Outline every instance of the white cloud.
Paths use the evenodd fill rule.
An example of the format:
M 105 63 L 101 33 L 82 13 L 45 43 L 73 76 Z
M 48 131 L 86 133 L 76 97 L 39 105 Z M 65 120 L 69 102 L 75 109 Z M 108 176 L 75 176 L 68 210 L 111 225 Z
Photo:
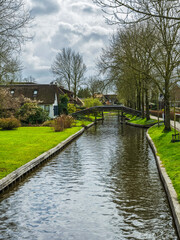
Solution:
M 41 83 L 46 82 L 51 82 L 53 77 L 50 72 L 51 65 L 58 51 L 65 47 L 70 47 L 74 50 L 82 55 L 87 68 L 92 70 L 95 65 L 95 61 L 100 53 L 101 49 L 108 41 L 109 34 L 113 32 L 112 26 L 106 25 L 100 10 L 95 4 L 88 0 L 38 0 L 40 1 L 32 0 L 28 0 L 34 15 L 35 15 L 34 26 L 29 30 L 35 34 L 33 41 L 28 43 L 24 46 L 22 56 L 25 69 L 24 68 L 23 75 L 24 77 L 31 75 L 36 78 L 37 81 Z
M 59 7 L 58 1 L 54 0 L 49 1 L 49 0 L 33 0 L 31 1 L 32 5 L 32 9 L 31 12 L 33 16 L 47 15 L 57 13 L 60 9 L 60 5 Z
M 77 1 L 79 2 L 72 3 L 71 5 L 72 11 L 77 12 L 79 14 L 81 11 L 81 14 L 90 14 L 92 17 L 92 14 L 97 14 L 99 12 L 99 8 L 94 4 L 92 6 L 92 2 L 91 4 L 87 2 Z

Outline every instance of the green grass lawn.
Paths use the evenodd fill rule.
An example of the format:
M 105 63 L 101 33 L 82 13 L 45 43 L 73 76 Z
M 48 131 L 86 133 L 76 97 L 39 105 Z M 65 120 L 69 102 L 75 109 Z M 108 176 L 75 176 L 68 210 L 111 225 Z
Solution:
M 112 111 L 108 112 L 104 112 L 104 116 L 105 115 L 118 116 L 118 112 L 119 111 L 115 111 L 111 112 Z M 119 113 L 120 115 L 121 113 L 122 112 Z
M 174 131 L 168 132 L 163 132 L 164 127 L 162 124 L 158 129 L 158 126 L 154 126 L 150 128 L 148 132 L 152 139 L 157 149 L 158 154 L 163 164 L 166 169 L 167 173 L 170 178 L 177 193 L 179 202 L 180 202 L 180 142 L 171 143 L 172 135 L 173 133 L 174 135 Z
M 78 121 L 75 127 L 69 128 L 61 132 L 54 132 L 52 128 L 48 127 L 21 127 L 15 130 L 0 130 L 0 179 L 1 179 L 10 173 L 31 160 L 48 150 L 54 147 L 58 144 L 66 139 L 70 136 L 75 133 L 81 129 L 81 123 L 82 122 Z M 83 121 L 85 125 L 89 124 L 91 122 Z
M 157 120 L 152 119 L 148 120 L 145 118 L 143 119 L 139 117 L 130 115 L 131 114 L 126 114 L 127 117 L 131 119 L 129 120 L 128 121 L 128 122 L 141 125 L 147 125 L 151 124 L 156 123 L 159 121 Z
M 92 114 L 88 115 L 85 115 L 85 118 L 89 119 L 94 122 L 95 120 L 95 116 Z M 98 114 L 96 117 L 96 119 L 101 119 L 102 118 L 101 114 Z

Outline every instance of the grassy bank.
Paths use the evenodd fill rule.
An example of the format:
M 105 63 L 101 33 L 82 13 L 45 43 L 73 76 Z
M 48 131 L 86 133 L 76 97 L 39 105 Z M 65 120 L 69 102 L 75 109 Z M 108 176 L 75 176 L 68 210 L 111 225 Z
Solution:
M 131 114 L 126 114 L 126 115 L 130 120 L 127 121 L 134 124 L 144 125 L 148 125 L 153 124 L 158 122 L 158 120 L 156 120 L 152 119 L 148 120 L 145 118 L 143 119 L 139 117 L 130 115 Z
M 157 149 L 158 154 L 163 164 L 163 165 L 166 169 L 166 171 L 170 178 L 177 193 L 179 202 L 180 202 L 180 142 L 171 143 L 173 142 L 171 142 L 173 131 L 169 132 L 163 132 L 164 127 L 163 125 L 159 127 L 159 129 L 156 125 L 151 128 L 150 128 L 148 132 L 154 143 Z
M 54 132 L 52 128 L 48 127 L 21 127 L 15 130 L 8 130 L 4 131 L 0 130 L 0 140 L 1 138 L 0 145 L 0 180 L 8 174 L 35 158 L 44 152 L 54 147 L 58 144 L 66 139 L 70 136 L 75 133 L 81 129 L 81 122 L 79 121 L 74 127 L 66 129 L 62 132 Z M 83 121 L 85 125 L 89 124 L 91 122 Z

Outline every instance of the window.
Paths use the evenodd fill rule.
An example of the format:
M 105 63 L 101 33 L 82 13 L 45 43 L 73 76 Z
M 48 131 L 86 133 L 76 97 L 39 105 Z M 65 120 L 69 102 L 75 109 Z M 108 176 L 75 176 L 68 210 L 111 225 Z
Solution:
M 14 90 L 10 90 L 10 94 L 13 96 L 15 91 Z
M 50 110 L 50 106 L 49 105 L 45 105 L 44 108 L 44 110 L 48 112 L 49 114 Z
M 34 90 L 33 95 L 37 95 L 38 91 L 36 90 Z

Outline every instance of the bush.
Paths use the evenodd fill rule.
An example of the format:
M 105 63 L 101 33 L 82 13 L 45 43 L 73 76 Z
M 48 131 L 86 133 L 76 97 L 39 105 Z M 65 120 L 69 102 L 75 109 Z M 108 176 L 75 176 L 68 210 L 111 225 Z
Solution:
M 43 126 L 52 127 L 54 124 L 54 120 L 49 120 L 45 121 L 42 125 Z
M 25 103 L 19 110 L 17 114 L 17 115 L 22 122 L 26 123 L 37 124 L 42 123 L 49 119 L 48 114 L 47 112 L 42 109 L 42 108 L 37 106 L 37 103 L 31 102 L 29 103 Z
M 65 126 L 64 124 L 65 128 L 69 128 L 73 126 L 71 125 L 73 125 L 75 121 L 73 117 L 71 116 L 66 116 L 65 114 Z
M 68 112 L 68 108 L 67 110 L 68 106 L 68 103 L 69 99 L 67 95 L 66 94 L 64 95 L 60 95 L 59 98 L 59 105 L 58 103 L 59 107 L 58 108 L 59 114 L 66 114 L 67 116 Z
M 0 120 L 0 128 L 2 128 L 4 130 L 10 130 L 15 129 L 21 126 L 20 121 L 18 119 L 14 118 L 3 118 L 1 119 Z
M 74 104 L 70 103 L 68 103 L 68 113 L 71 114 L 75 112 L 76 112 L 76 108 Z
M 62 115 L 60 116 L 55 119 L 54 120 L 54 125 L 53 123 L 54 130 L 55 132 L 59 132 L 62 131 L 67 128 L 70 128 L 74 122 L 74 118 L 70 116 L 66 115 Z
M 102 104 L 99 99 L 95 98 L 86 98 L 85 100 L 84 98 L 84 103 L 86 108 L 89 108 L 95 106 L 101 106 Z

